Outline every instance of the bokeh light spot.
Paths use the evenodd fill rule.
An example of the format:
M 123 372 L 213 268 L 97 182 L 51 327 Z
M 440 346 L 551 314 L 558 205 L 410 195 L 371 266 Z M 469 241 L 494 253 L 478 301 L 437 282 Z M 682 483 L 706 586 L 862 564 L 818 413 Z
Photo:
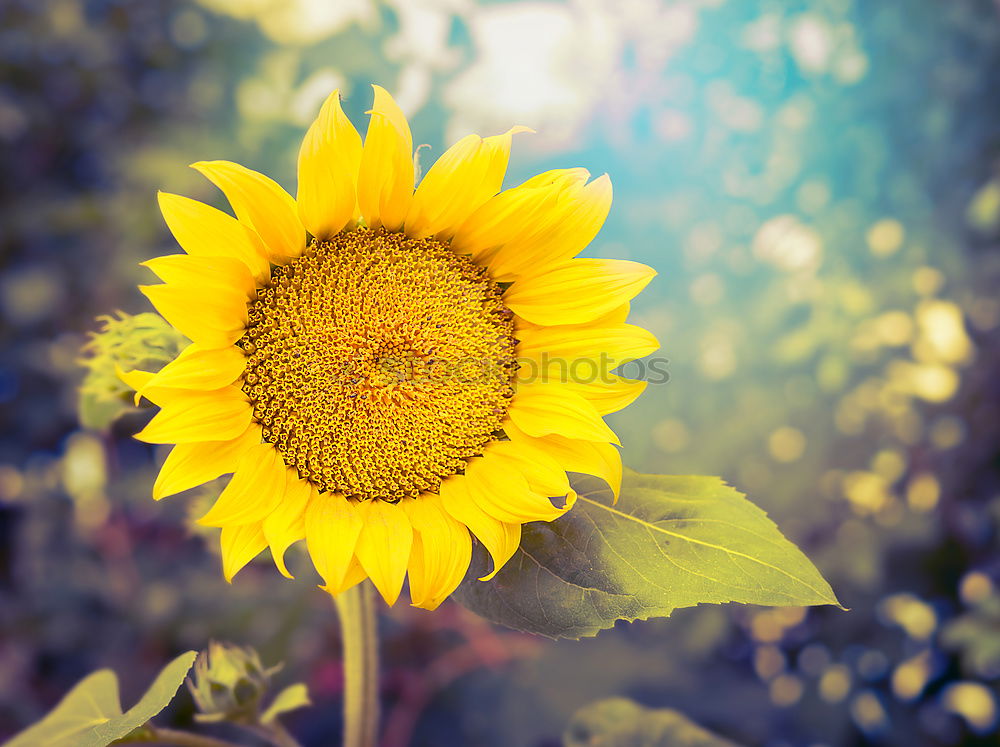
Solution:
M 907 503 L 912 510 L 923 513 L 931 511 L 937 506 L 940 499 L 940 484 L 934 474 L 929 472 L 922 472 L 913 476 L 910 481 L 906 492 Z
M 805 451 L 806 445 L 806 438 L 803 432 L 796 428 L 788 426 L 783 426 L 771 433 L 768 439 L 768 448 L 771 455 L 774 460 L 781 463 L 789 463 L 797 461 Z
M 995 697 L 985 685 L 977 682 L 965 681 L 950 684 L 943 692 L 941 698 L 943 704 L 946 709 L 960 716 L 976 731 L 982 734 L 991 732 L 997 721 L 997 710 Z
M 867 243 L 873 255 L 883 257 L 893 254 L 901 248 L 905 239 L 905 231 L 903 226 L 898 220 L 890 218 L 884 218 L 873 224 L 868 230 L 866 236 Z

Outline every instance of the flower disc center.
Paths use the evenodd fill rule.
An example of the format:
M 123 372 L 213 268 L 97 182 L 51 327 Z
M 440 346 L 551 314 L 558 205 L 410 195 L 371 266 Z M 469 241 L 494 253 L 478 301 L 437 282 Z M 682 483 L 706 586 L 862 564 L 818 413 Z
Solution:
M 250 305 L 248 330 L 239 343 L 248 355 L 243 386 L 267 440 L 281 452 L 286 463 L 318 488 L 360 499 L 396 500 L 437 490 L 443 480 L 458 472 L 496 436 L 509 405 L 516 366 L 513 315 L 501 299 L 501 288 L 478 266 L 434 239 L 411 239 L 396 233 L 359 229 L 324 242 L 314 240 L 302 257 L 272 271 L 271 281 Z

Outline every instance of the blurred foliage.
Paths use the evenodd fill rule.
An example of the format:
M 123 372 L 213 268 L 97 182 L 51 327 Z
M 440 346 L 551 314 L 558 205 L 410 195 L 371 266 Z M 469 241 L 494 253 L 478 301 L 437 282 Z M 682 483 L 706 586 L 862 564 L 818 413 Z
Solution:
M 682 714 L 669 709 L 648 709 L 624 698 L 611 698 L 584 707 L 574 715 L 564 736 L 564 747 L 735 747 L 735 743 L 715 736 L 693 723 Z
M 754 498 L 822 570 L 851 612 L 741 607 L 679 609 L 669 620 L 621 625 L 587 641 L 546 643 L 491 629 L 450 603 L 433 615 L 396 607 L 384 617 L 386 729 L 394 744 L 552 745 L 580 705 L 620 694 L 653 708 L 668 706 L 733 741 L 763 745 L 994 744 L 997 727 L 996 600 L 1000 598 L 1000 299 L 1000 201 L 998 191 L 1000 15 L 989 0 L 918 3 L 901 0 L 630 0 L 626 2 L 237 2 L 229 0 L 11 0 L 0 4 L 0 262 L 0 735 L 13 734 L 41 717 L 86 673 L 109 665 L 137 692 L 172 655 L 217 638 L 255 646 L 268 661 L 283 660 L 322 707 L 292 712 L 287 723 L 304 745 L 321 744 L 339 728 L 340 675 L 332 613 L 307 562 L 289 561 L 298 581 L 282 580 L 265 561 L 248 567 L 231 587 L 221 580 L 214 542 L 189 528 L 189 496 L 155 504 L 147 497 L 162 451 L 130 440 L 141 416 L 128 414 L 104 433 L 81 432 L 76 417 L 80 350 L 100 313 L 149 311 L 134 285 L 151 280 L 136 263 L 176 249 L 155 209 L 156 188 L 221 203 L 185 164 L 203 158 L 232 158 L 293 185 L 298 138 L 321 98 L 339 84 L 350 116 L 361 124 L 372 80 L 398 94 L 429 164 L 445 142 L 474 129 L 488 135 L 517 122 L 539 130 L 514 150 L 510 183 L 547 168 L 577 165 L 612 174 L 616 197 L 611 216 L 590 254 L 645 260 L 661 273 L 634 306 L 634 320 L 657 331 L 671 364 L 671 380 L 613 419 L 629 466 L 646 472 L 718 474 Z M 183 723 L 194 706 L 184 694 L 164 717 Z
M 969 610 L 951 620 L 943 629 L 941 639 L 944 646 L 960 652 L 964 671 L 985 679 L 994 680 L 1000 676 L 1000 597 L 991 595 L 978 602 Z

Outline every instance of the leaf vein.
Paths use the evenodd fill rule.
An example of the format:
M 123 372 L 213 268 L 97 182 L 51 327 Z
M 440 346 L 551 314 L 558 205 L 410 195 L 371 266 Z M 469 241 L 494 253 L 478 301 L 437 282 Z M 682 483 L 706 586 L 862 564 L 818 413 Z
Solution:
M 693 538 L 661 528 L 649 522 L 627 514 L 588 498 L 581 497 L 582 500 L 626 519 L 635 521 L 681 540 L 719 550 L 734 556 L 743 558 L 771 569 L 806 587 L 815 593 L 821 598 L 826 598 L 826 594 L 802 579 L 774 565 L 735 550 L 701 540 Z

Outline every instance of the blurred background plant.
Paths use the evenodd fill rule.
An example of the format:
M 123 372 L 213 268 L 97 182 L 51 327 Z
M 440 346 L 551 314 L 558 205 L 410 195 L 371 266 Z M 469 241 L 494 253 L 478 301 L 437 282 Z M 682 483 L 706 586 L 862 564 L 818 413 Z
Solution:
M 1000 531 L 1000 179 L 997 146 L 1000 141 L 1000 11 L 988 0 L 918 3 L 901 0 L 657 0 L 541 2 L 254 0 L 8 0 L 0 6 L 0 257 L 0 631 L 0 736 L 35 721 L 89 671 L 111 666 L 127 693 L 145 686 L 173 655 L 216 638 L 256 647 L 264 661 L 285 661 L 288 678 L 305 682 L 317 707 L 292 711 L 285 722 L 305 746 L 339 731 L 340 677 L 333 612 L 304 561 L 288 583 L 264 562 L 252 565 L 229 587 L 220 578 L 214 540 L 189 522 L 211 491 L 154 505 L 148 494 L 162 453 L 128 438 L 146 416 L 134 413 L 100 429 L 131 406 L 108 377 L 110 333 L 89 344 L 87 368 L 77 364 L 91 331 L 150 322 L 136 284 L 150 279 L 137 262 L 174 249 L 154 203 L 158 187 L 220 203 L 187 162 L 230 157 L 294 185 L 293 163 L 301 132 L 330 88 L 343 88 L 347 113 L 362 123 L 372 80 L 393 90 L 430 157 L 469 130 L 490 134 L 520 123 L 538 130 L 516 144 L 510 182 L 547 168 L 576 163 L 614 178 L 616 206 L 591 252 L 651 263 L 661 274 L 632 310 L 637 322 L 657 332 L 671 361 L 671 382 L 648 390 L 641 404 L 613 417 L 629 467 L 651 472 L 720 474 L 746 492 L 813 558 L 851 611 L 706 607 L 679 611 L 669 620 L 626 625 L 581 643 L 550 643 L 492 628 L 450 602 L 434 615 L 397 606 L 383 618 L 387 744 L 557 745 L 572 714 L 589 701 L 623 695 L 653 709 L 673 708 L 731 741 L 764 745 L 995 744 L 998 723 Z M 189 723 L 195 703 L 183 693 L 157 721 Z M 130 315 L 94 320 L 114 308 Z

